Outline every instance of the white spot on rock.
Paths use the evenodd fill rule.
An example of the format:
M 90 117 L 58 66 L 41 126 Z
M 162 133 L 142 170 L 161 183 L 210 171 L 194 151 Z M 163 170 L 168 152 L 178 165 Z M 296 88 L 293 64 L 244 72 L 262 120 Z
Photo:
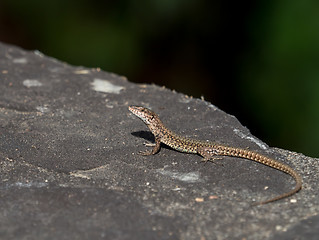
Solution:
M 34 54 L 41 57 L 44 57 L 44 54 L 38 50 L 36 50 L 35 49 Z
M 5 187 L 10 188 L 16 188 L 14 187 L 21 188 L 42 188 L 48 186 L 48 183 L 38 182 L 28 182 L 26 183 L 22 182 L 15 182 L 17 183 L 10 184 Z
M 48 107 L 44 106 L 37 106 L 36 108 L 39 112 L 44 113 L 46 113 L 50 111 L 50 109 Z
M 73 72 L 76 74 L 88 74 L 91 72 L 89 70 L 85 69 L 80 69 Z
M 200 178 L 200 174 L 198 172 L 182 173 L 175 172 L 159 169 L 157 172 L 170 177 L 174 179 L 176 179 L 184 182 L 193 183 L 198 182 L 202 182 L 202 180 Z
M 239 136 L 242 138 L 249 140 L 253 142 L 257 145 L 262 149 L 266 150 L 267 149 L 267 145 L 265 144 L 261 141 L 256 138 L 245 134 L 241 131 L 238 129 L 234 129 L 233 131 Z
M 32 87 L 39 87 L 43 85 L 40 81 L 33 79 L 27 79 L 23 81 L 23 85 L 29 88 Z
M 100 92 L 108 93 L 112 93 L 119 94 L 122 89 L 124 89 L 124 87 L 115 85 L 108 81 L 109 80 L 97 79 L 93 79 L 95 80 L 91 83 L 93 90 Z
M 26 64 L 28 62 L 26 58 L 15 58 L 14 60 L 13 58 L 13 63 L 22 64 Z

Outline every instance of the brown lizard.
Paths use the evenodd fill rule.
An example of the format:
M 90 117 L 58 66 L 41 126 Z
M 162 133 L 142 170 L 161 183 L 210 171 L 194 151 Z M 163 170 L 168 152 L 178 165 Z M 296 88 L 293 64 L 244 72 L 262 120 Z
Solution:
M 160 144 L 163 143 L 178 151 L 189 153 L 199 154 L 204 158 L 203 161 L 213 161 L 218 156 L 230 156 L 244 158 L 263 164 L 288 174 L 294 178 L 296 182 L 295 188 L 292 190 L 276 197 L 260 202 L 254 205 L 260 205 L 276 201 L 290 196 L 298 192 L 302 186 L 302 180 L 300 176 L 297 172 L 287 165 L 265 156 L 250 150 L 225 146 L 211 142 L 196 140 L 180 136 L 176 134 L 167 128 L 165 126 L 160 119 L 157 114 L 147 108 L 135 106 L 130 106 L 129 109 L 132 113 L 141 119 L 148 127 L 154 136 L 155 138 L 155 143 L 154 148 L 150 151 L 140 153 L 143 155 L 155 155 L 160 149 Z

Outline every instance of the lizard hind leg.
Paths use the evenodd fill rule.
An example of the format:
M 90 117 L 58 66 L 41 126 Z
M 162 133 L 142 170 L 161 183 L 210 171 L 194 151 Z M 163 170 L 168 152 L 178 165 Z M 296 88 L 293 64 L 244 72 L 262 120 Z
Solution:
M 203 157 L 202 162 L 207 163 L 208 161 L 212 162 L 216 164 L 217 163 L 216 160 L 220 160 L 223 158 L 221 157 L 217 157 L 216 151 L 209 147 L 203 147 L 198 149 L 197 153 Z

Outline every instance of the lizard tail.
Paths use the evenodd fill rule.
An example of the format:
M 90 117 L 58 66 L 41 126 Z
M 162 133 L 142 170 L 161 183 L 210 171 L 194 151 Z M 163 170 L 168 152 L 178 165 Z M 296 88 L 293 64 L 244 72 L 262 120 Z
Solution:
M 264 201 L 258 202 L 253 205 L 261 205 L 276 201 L 290 196 L 296 193 L 301 190 L 302 186 L 302 178 L 297 172 L 287 165 L 279 162 L 273 159 L 252 151 L 244 149 L 234 148 L 229 147 L 226 151 L 230 155 L 234 156 L 248 159 L 265 165 L 286 173 L 293 177 L 296 183 L 294 189 L 278 196 Z

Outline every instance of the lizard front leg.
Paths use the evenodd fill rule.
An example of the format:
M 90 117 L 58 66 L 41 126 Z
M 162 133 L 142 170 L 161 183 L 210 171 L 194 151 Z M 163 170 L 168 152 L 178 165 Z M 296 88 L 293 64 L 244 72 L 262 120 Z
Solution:
M 160 149 L 160 144 L 161 142 L 159 138 L 155 138 L 155 143 L 154 145 L 150 145 L 150 146 L 154 146 L 154 148 L 150 151 L 139 152 L 140 155 L 148 156 L 149 155 L 153 155 L 157 153 Z

